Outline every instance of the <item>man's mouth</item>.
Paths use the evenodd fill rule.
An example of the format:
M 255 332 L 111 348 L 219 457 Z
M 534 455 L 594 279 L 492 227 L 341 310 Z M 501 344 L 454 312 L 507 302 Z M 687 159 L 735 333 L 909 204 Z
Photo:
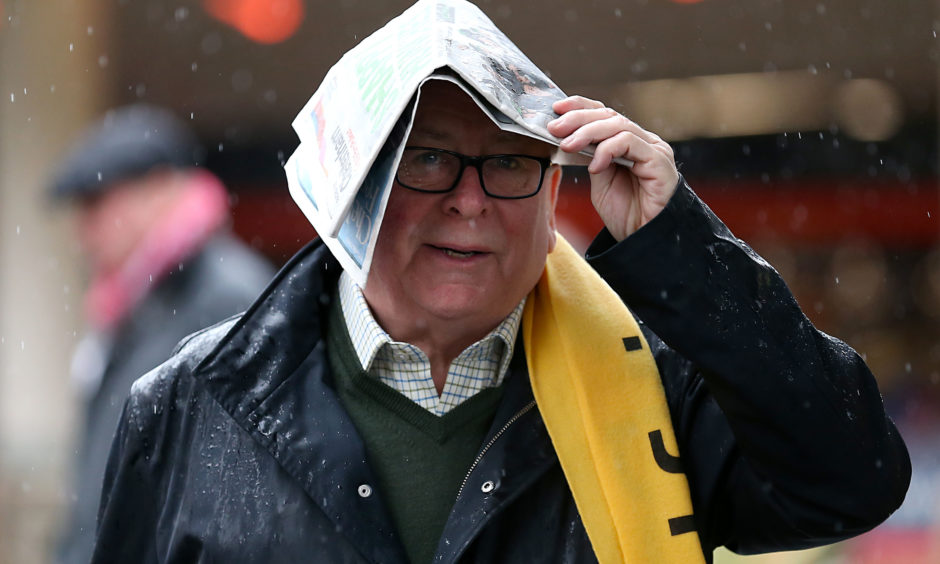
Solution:
M 447 256 L 455 258 L 468 258 L 482 253 L 475 251 L 462 251 L 446 247 L 435 247 L 444 252 Z

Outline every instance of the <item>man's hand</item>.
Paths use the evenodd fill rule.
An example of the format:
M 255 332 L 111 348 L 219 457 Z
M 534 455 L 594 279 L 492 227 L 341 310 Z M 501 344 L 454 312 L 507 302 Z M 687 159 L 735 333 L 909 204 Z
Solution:
M 665 206 L 677 187 L 678 176 L 672 148 L 657 135 L 648 131 L 600 102 L 579 96 L 573 96 L 553 103 L 553 110 L 561 116 L 548 123 L 548 132 L 563 139 L 560 147 L 564 152 L 577 153 L 593 142 L 597 144 L 596 152 L 588 167 L 590 173 L 592 202 L 611 234 L 620 242 L 657 215 Z M 618 156 L 634 162 L 633 168 L 628 168 L 612 162 Z

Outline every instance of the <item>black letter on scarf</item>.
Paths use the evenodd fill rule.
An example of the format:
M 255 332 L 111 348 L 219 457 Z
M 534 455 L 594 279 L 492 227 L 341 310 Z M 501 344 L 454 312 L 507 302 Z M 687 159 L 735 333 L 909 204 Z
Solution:
M 642 344 L 639 336 L 633 336 L 631 337 L 627 337 L 622 339 L 626 352 L 630 352 L 642 349 Z
M 671 535 L 675 536 L 695 531 L 696 529 L 693 517 L 691 514 L 686 516 L 672 518 L 668 520 Z
M 666 449 L 664 443 L 661 430 L 656 429 L 648 434 L 654 458 L 658 466 L 667 473 L 682 473 L 683 471 L 680 457 L 669 454 Z M 695 531 L 696 529 L 694 520 L 692 515 L 670 518 L 668 521 L 671 535 L 675 536 Z
M 667 452 L 663 440 L 661 430 L 649 431 L 649 438 L 655 460 L 661 469 L 670 473 L 683 473 L 681 458 L 672 455 Z

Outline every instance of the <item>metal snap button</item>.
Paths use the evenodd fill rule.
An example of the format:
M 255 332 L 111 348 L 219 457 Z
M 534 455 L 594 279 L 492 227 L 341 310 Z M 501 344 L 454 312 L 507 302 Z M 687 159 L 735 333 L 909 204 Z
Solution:
M 481 491 L 484 493 L 489 493 L 493 491 L 496 487 L 496 485 L 493 481 L 489 480 L 483 483 L 481 487 Z
M 367 498 L 371 496 L 372 492 L 372 487 L 367 484 L 363 484 L 358 487 L 358 492 L 359 496 L 363 498 Z

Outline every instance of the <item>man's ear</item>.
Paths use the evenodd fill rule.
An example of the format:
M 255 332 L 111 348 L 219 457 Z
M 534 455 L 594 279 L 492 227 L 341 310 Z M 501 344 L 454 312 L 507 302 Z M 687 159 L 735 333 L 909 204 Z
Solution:
M 549 189 L 549 201 L 548 218 L 549 238 L 548 251 L 550 252 L 554 249 L 556 242 L 556 219 L 555 215 L 559 192 L 563 174 L 562 166 L 557 164 L 552 164 L 546 175 L 546 180 L 548 184 L 545 188 Z

